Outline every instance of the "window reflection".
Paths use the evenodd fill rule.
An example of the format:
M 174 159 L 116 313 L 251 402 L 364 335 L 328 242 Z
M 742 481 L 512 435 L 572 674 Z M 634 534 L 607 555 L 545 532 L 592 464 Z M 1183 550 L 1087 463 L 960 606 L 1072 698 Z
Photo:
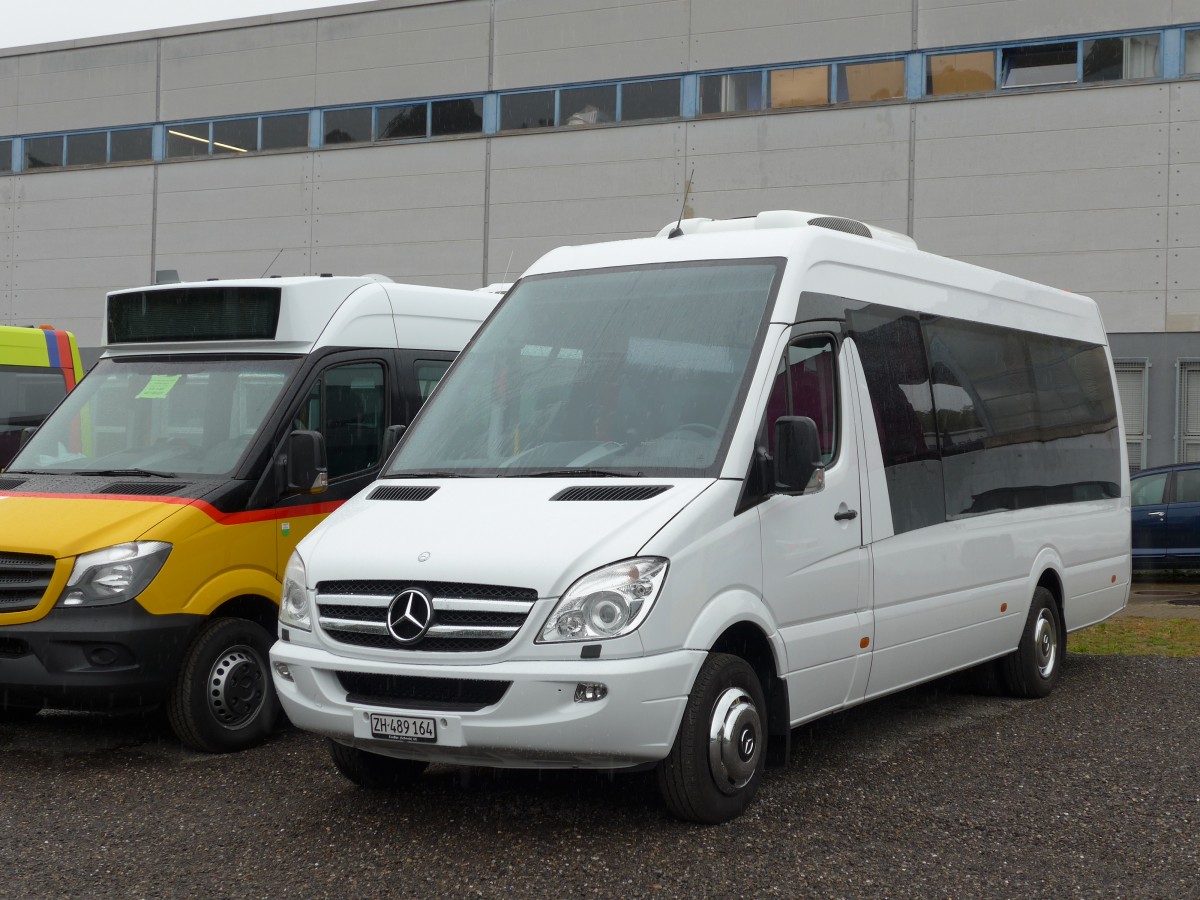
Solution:
M 102 165 L 107 162 L 107 153 L 108 137 L 107 132 L 93 132 L 89 133 L 68 135 L 66 146 L 67 155 L 66 162 L 67 166 Z
M 552 127 L 555 123 L 555 95 L 553 91 L 542 91 L 525 93 L 504 95 L 500 97 L 500 130 L 517 130 L 535 128 Z
M 837 98 L 839 102 L 862 102 L 881 101 L 903 97 L 905 93 L 905 60 L 888 60 L 859 64 L 849 64 L 838 66 L 838 93 Z
M 377 112 L 378 118 L 378 140 L 388 140 L 423 138 L 427 134 L 427 104 L 421 103 L 379 107 Z
M 4 140 L 0 142 L 0 172 L 12 172 L 12 140 Z
M 1159 75 L 1159 34 L 1120 38 L 1108 38 L 1084 41 L 1082 45 L 1082 74 L 1084 82 L 1153 78 Z
M 262 117 L 261 124 L 261 149 L 265 151 L 308 147 L 309 139 L 309 116 L 306 112 Z
M 25 151 L 25 169 L 31 169 L 61 167 L 63 163 L 64 139 L 62 135 L 47 137 L 27 138 L 24 143 Z
M 787 70 L 775 70 L 770 72 L 770 105 L 773 109 L 825 105 L 829 103 L 829 71 L 827 66 L 818 66 Z
M 242 154 L 258 151 L 258 118 L 253 118 L 217 121 L 213 123 L 212 142 L 213 154 Z
M 152 128 L 147 127 L 133 129 L 115 130 L 110 133 L 110 162 L 149 161 L 152 157 Z
M 430 104 L 430 132 L 432 136 L 442 136 L 483 133 L 483 97 L 469 97 L 450 100 L 434 101 Z
M 680 79 L 675 79 L 629 83 L 621 86 L 621 121 L 627 121 L 676 117 L 680 116 Z
M 975 52 L 943 54 L 928 57 L 928 68 L 927 93 L 933 95 L 957 94 L 996 90 L 995 51 L 988 50 Z
M 560 125 L 569 126 L 591 125 L 616 121 L 616 85 L 604 85 L 584 88 L 564 89 L 560 91 Z
M 1036 86 L 1051 84 L 1074 83 L 1077 79 L 1078 45 L 1074 42 L 1056 44 L 1003 49 L 1002 54 L 1003 88 Z
M 706 115 L 736 111 L 756 110 L 763 108 L 763 77 L 761 72 L 746 72 L 724 75 L 703 76 L 700 80 L 701 115 Z
M 369 106 L 349 109 L 331 110 L 323 112 L 324 145 L 365 142 L 371 141 L 372 110 Z
M 202 156 L 207 156 L 209 151 L 209 122 L 198 122 L 171 125 L 167 127 L 166 142 L 166 157 L 171 158 L 184 158 Z

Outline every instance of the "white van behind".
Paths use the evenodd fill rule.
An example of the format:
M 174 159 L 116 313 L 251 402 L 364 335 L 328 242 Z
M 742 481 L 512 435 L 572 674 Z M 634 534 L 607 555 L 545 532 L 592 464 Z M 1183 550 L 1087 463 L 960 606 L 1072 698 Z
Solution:
M 293 723 L 331 737 L 331 755 L 343 774 L 363 786 L 399 785 L 435 762 L 521 767 L 656 767 L 669 810 L 687 820 L 720 823 L 742 813 L 758 787 L 767 759 L 786 760 L 791 729 L 803 722 L 951 672 L 995 660 L 1004 685 L 1017 696 L 1043 697 L 1060 677 L 1067 632 L 1102 620 L 1125 606 L 1130 574 L 1128 473 L 1110 356 L 1097 306 L 1089 299 L 919 251 L 909 238 L 844 219 L 781 210 L 733 221 L 690 220 L 653 238 L 553 250 L 526 272 L 450 370 L 373 487 L 342 507 L 301 543 L 289 564 L 273 661 L 276 686 Z

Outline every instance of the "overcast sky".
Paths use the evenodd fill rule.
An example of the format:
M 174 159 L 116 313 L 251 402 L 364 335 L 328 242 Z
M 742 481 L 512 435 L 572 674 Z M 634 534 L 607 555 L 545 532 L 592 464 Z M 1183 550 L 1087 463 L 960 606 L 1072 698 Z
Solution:
M 341 5 L 359 0 L 323 0 L 319 2 L 298 2 L 294 0 L 33 0 L 8 0 L 4 4 L 4 24 L 0 28 L 0 47 L 12 47 L 189 24 L 208 22 L 293 10 Z

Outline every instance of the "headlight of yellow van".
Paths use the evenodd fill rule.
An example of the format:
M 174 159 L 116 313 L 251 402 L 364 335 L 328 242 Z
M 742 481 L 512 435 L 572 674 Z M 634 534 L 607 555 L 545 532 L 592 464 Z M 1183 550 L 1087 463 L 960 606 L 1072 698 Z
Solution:
M 311 630 L 311 618 L 308 592 L 306 586 L 306 573 L 303 561 L 297 552 L 293 552 L 286 567 L 279 613 L 279 620 L 282 625 L 307 631 Z
M 73 569 L 58 603 L 59 607 L 91 607 L 117 604 L 129 601 L 142 592 L 159 572 L 172 548 L 170 543 L 149 541 L 125 543 L 82 554 L 76 558 Z
M 606 639 L 625 635 L 637 629 L 647 616 L 661 589 L 668 567 L 668 559 L 654 557 L 630 559 L 609 565 L 583 576 L 566 591 L 547 620 L 538 639 L 539 643 Z

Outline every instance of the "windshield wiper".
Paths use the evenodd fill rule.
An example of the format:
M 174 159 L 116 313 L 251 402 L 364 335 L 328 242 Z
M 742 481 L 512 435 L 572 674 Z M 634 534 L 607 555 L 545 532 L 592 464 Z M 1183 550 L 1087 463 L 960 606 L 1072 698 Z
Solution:
M 548 469 L 529 472 L 517 472 L 505 477 L 527 477 L 532 478 L 555 477 L 637 477 L 641 472 L 634 474 L 612 470 L 595 468 L 581 468 Z
M 177 478 L 176 473 L 154 471 L 138 468 L 120 468 L 118 469 L 90 470 L 75 470 L 63 474 L 95 475 L 111 477 L 116 476 L 149 476 L 165 478 Z
M 452 471 L 438 471 L 431 470 L 427 471 L 420 471 L 396 473 L 391 473 L 379 476 L 382 479 L 430 478 L 471 478 L 477 476 L 460 472 Z

